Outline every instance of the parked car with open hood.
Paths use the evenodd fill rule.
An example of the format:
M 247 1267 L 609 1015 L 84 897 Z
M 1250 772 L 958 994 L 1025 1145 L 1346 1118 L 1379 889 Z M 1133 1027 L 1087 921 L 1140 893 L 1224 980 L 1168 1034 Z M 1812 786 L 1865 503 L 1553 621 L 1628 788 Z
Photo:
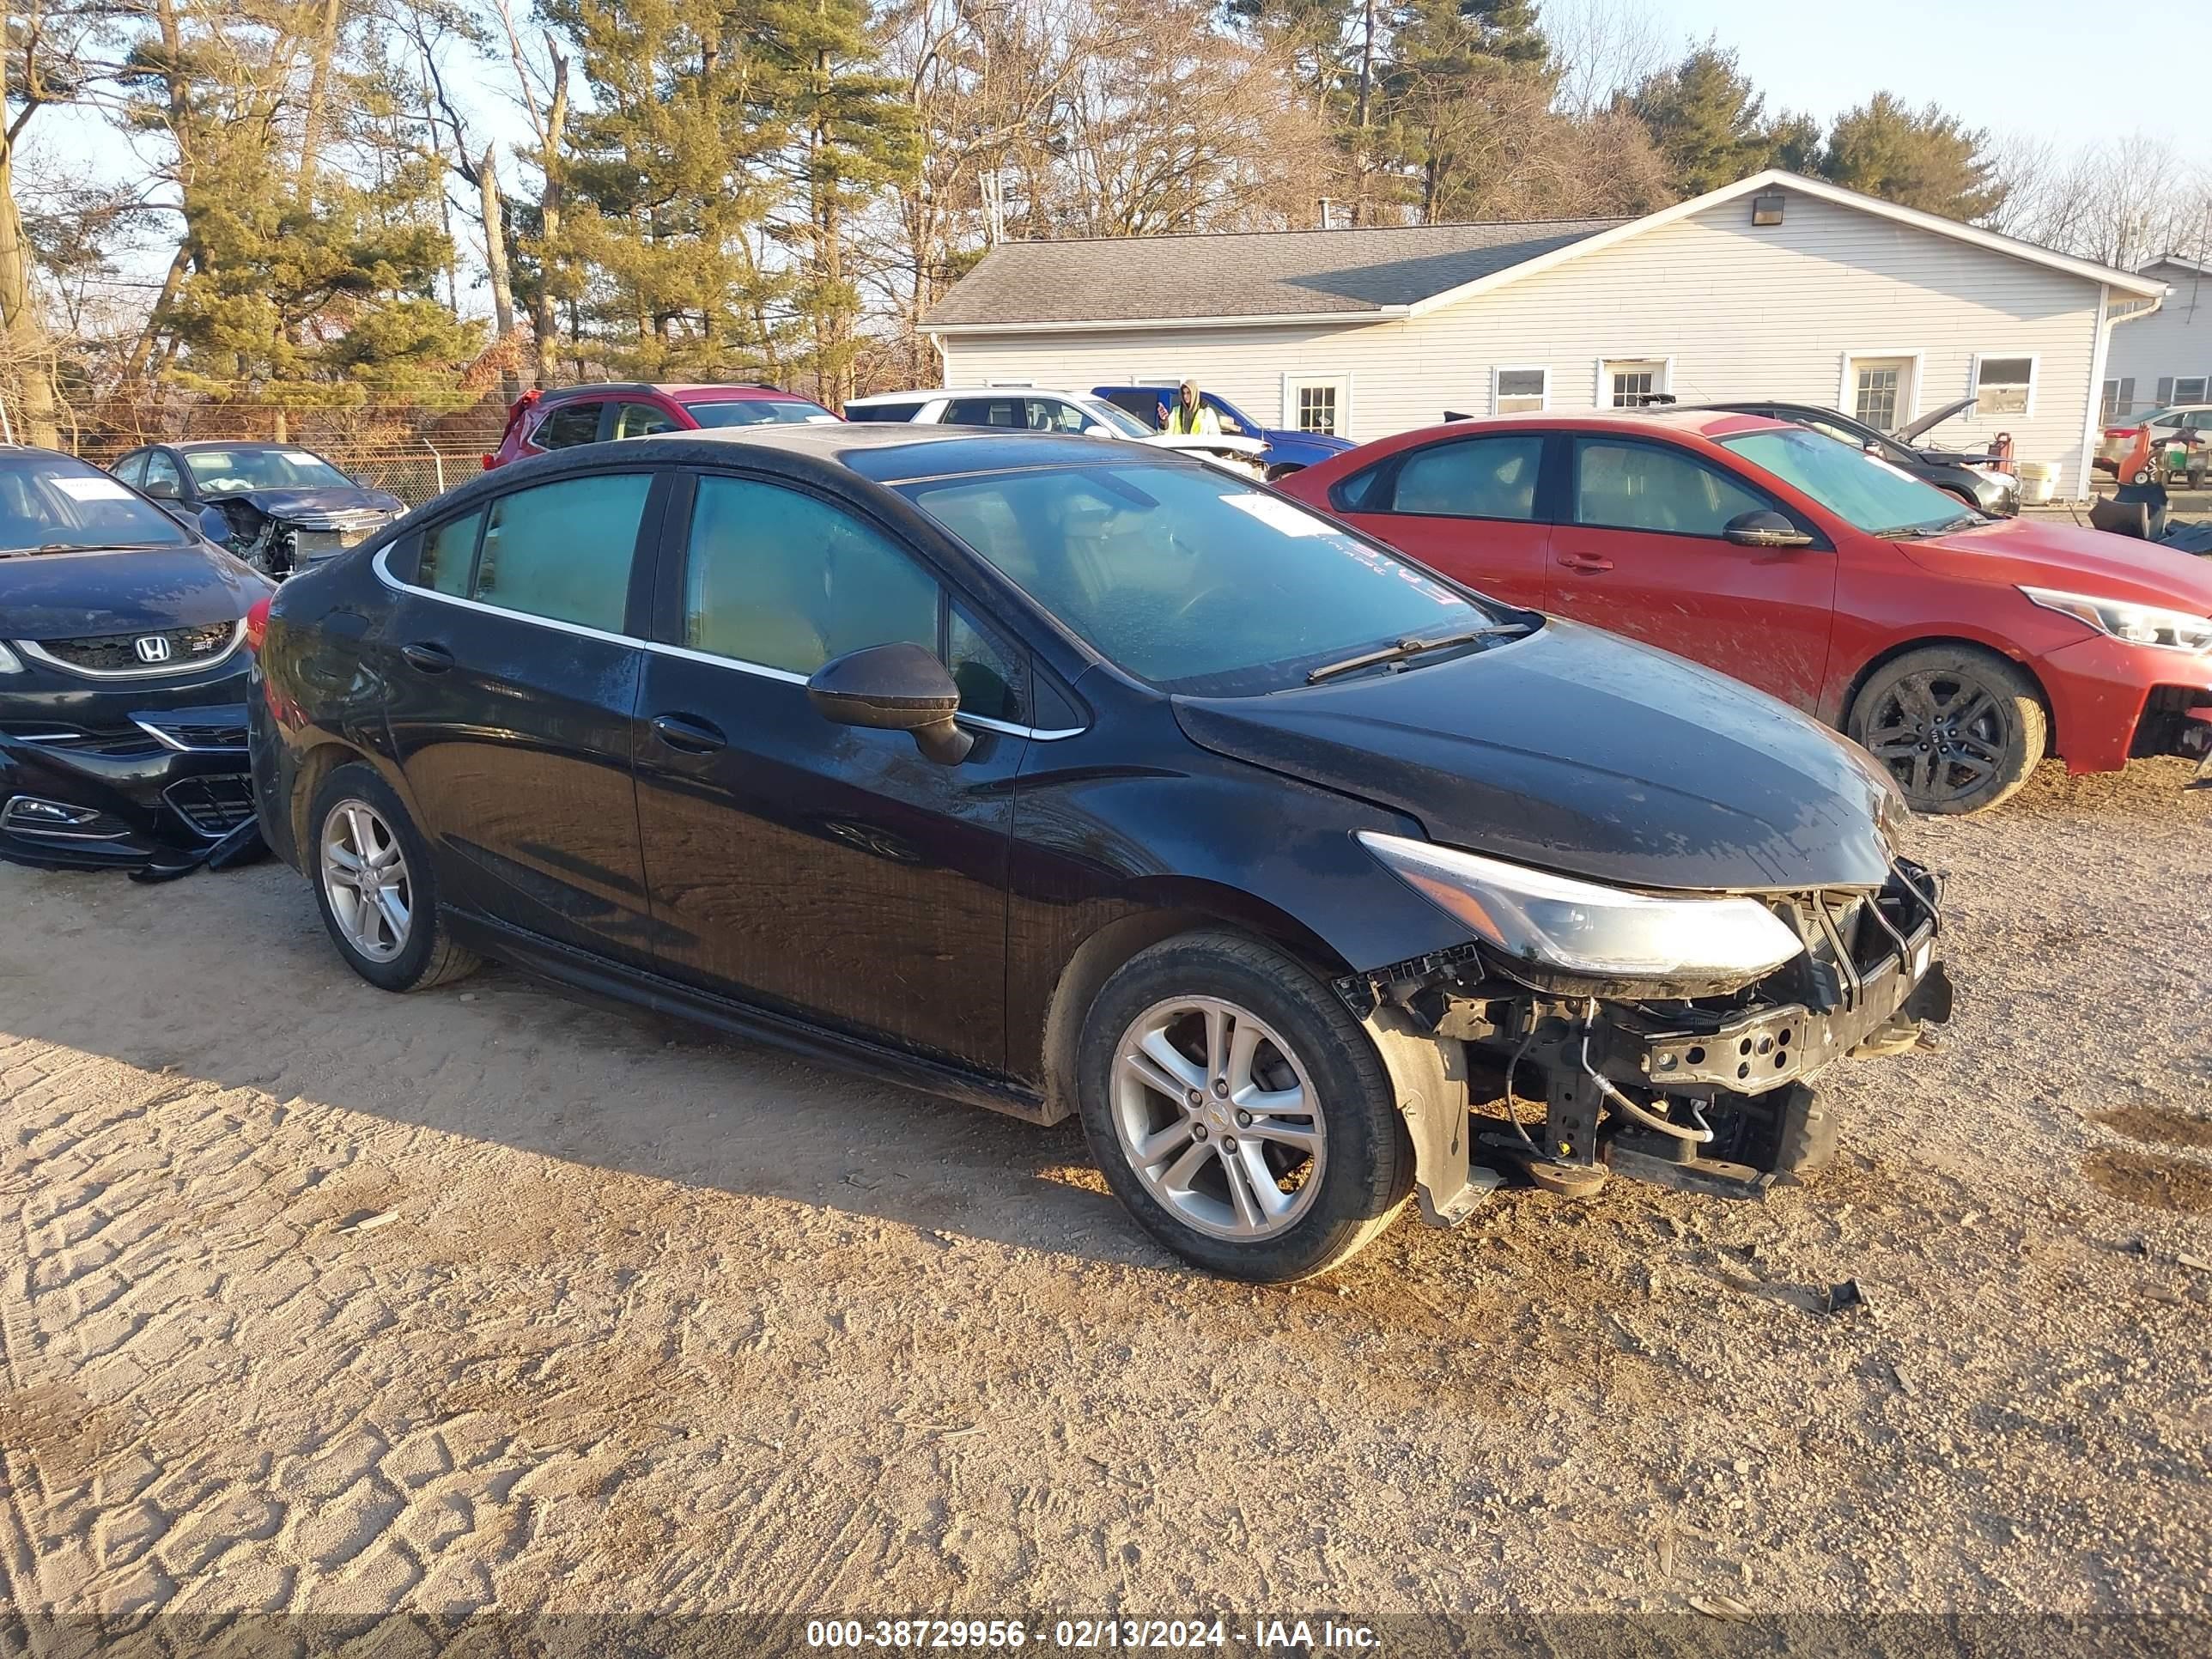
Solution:
M 1970 397 L 1938 410 L 1892 434 L 1850 416 L 1818 405 L 1767 399 L 1716 403 L 1703 407 L 1764 416 L 1802 425 L 1850 445 L 1991 517 L 2016 516 L 2021 499 L 2019 478 L 1996 465 L 1998 457 L 1990 453 L 1926 449 L 1911 441 L 1962 410 L 1974 400 Z
M 1708 669 L 1457 586 L 1273 493 L 1171 453 L 1075 437 L 870 424 L 676 436 L 589 448 L 489 475 L 277 594 L 251 698 L 256 799 L 270 842 L 307 876 L 336 948 L 373 985 L 404 991 L 454 978 L 480 953 L 1048 1123 L 1078 1112 L 1108 1181 L 1166 1246 L 1215 1271 L 1264 1280 L 1315 1273 L 1358 1249 L 1413 1190 L 1437 1224 L 1463 1218 L 1499 1178 L 1471 1163 L 1470 1108 L 1483 1105 L 1488 1147 L 1556 1186 L 1586 1186 L 1641 1153 L 1733 1178 L 1817 1165 L 1833 1139 L 1810 1083 L 1842 1057 L 1905 1048 L 1948 1009 L 1934 879 L 1896 848 L 1904 806 L 1883 770 L 1825 727 Z
M 852 400 L 845 406 L 848 421 L 860 422 L 890 422 L 986 428 L 1004 431 L 1029 431 L 1130 441 L 1206 459 L 1258 478 L 1267 475 L 1266 442 L 1255 436 L 1230 432 L 1178 434 L 1164 432 L 1093 393 L 1025 387 L 987 387 L 878 394 Z
M 358 484 L 327 459 L 291 444 L 197 441 L 151 446 L 125 453 L 111 468 L 115 476 L 167 509 L 180 521 L 219 542 L 265 574 L 278 580 L 351 545 L 404 514 L 406 505 L 390 493 Z
M 1284 493 L 1334 511 L 1431 567 L 1506 599 L 1607 628 L 1719 669 L 1850 733 L 1886 764 L 1915 811 L 1962 814 L 1993 806 L 2017 790 L 2047 753 L 2077 774 L 2118 769 L 2136 757 L 2185 756 L 2212 781 L 2212 568 L 2188 555 L 2064 524 L 1984 518 L 1950 496 L 1817 431 L 1750 414 L 1678 410 L 1496 417 L 1415 431 L 1376 442 L 1282 481 Z
M 114 478 L 72 457 L 30 448 L 0 448 L 0 857 L 47 867 L 126 867 L 187 862 L 252 816 L 246 752 L 246 615 L 271 585 Z

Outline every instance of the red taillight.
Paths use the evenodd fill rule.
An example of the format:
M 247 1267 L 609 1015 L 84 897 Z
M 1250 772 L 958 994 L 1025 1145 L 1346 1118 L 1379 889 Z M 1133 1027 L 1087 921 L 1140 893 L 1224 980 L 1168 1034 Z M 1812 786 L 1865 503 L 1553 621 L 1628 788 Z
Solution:
M 2141 427 L 2112 428 L 2105 430 L 2104 436 L 2109 439 L 2125 440 L 2131 440 L 2140 436 L 2142 430 Z
M 493 453 L 484 453 L 480 456 L 483 470 L 489 471 L 493 470 L 496 464 L 496 455 Z
M 272 593 L 261 598 L 252 605 L 246 616 L 246 642 L 249 650 L 258 653 L 264 640 L 274 597 Z

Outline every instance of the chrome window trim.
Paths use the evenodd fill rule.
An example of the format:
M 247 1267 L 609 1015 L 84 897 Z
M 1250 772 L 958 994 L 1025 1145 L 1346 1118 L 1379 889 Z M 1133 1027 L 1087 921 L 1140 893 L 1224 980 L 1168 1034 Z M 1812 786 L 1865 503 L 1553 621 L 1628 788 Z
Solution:
M 36 641 L 11 641 L 15 649 L 56 671 L 87 678 L 109 681 L 161 678 L 197 672 L 222 665 L 235 653 L 245 636 L 246 621 L 242 617 L 234 623 L 230 639 L 220 652 L 179 664 L 143 665 L 125 670 L 94 670 L 71 664 L 45 651 Z M 143 629 L 146 634 L 173 632 L 175 629 Z
M 767 665 L 604 630 L 489 605 L 403 581 L 390 572 L 387 561 L 391 548 L 380 549 L 370 563 L 380 580 L 392 590 L 496 617 L 532 623 L 562 632 L 611 643 L 629 646 L 649 653 L 714 666 L 804 687 L 810 677 Z M 1089 728 L 1040 729 L 963 713 L 956 717 L 962 722 L 1006 735 L 1025 737 L 1039 741 L 1057 741 L 1081 735 Z

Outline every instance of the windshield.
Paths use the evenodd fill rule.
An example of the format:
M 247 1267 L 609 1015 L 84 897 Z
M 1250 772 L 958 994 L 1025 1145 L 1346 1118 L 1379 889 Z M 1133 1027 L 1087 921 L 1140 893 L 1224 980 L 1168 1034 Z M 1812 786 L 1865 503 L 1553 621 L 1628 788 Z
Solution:
M 1977 522 L 1977 515 L 1964 508 L 1957 499 L 1918 481 L 1858 448 L 1816 432 L 1796 428 L 1758 432 L 1722 441 L 1724 447 L 1799 490 L 1862 531 L 1881 536 L 1912 536 Z
M 702 429 L 754 425 L 834 421 L 836 417 L 819 405 L 799 399 L 750 398 L 746 399 L 702 401 L 682 405 Z
M 191 537 L 173 520 L 117 480 L 84 463 L 60 455 L 20 453 L 0 457 L 0 553 L 133 546 L 173 546 L 189 544 Z
M 1100 422 L 1109 426 L 1124 437 L 1140 438 L 1152 436 L 1153 430 L 1122 410 L 1102 399 L 1083 398 L 1075 400 L 1085 413 Z
M 904 484 L 900 491 L 1126 672 L 1170 690 L 1243 695 L 1301 684 L 1310 669 L 1406 639 L 1435 638 L 1491 624 L 1499 618 L 1425 573 L 1276 495 L 1194 466 L 1140 462 L 1029 470 Z
M 351 481 L 331 465 L 311 453 L 295 448 L 240 448 L 226 450 L 196 450 L 185 452 L 184 459 L 202 495 L 227 495 L 259 489 L 308 487 L 351 487 Z

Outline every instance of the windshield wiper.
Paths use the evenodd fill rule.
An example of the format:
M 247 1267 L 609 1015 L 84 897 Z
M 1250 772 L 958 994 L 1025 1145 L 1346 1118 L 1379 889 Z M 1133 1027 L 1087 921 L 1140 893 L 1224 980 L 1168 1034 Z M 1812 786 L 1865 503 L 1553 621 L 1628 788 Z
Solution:
M 0 557 L 87 551 L 149 550 L 175 544 L 85 544 L 65 542 L 52 542 L 35 546 L 0 549 Z
M 1494 624 L 1428 638 L 1406 637 L 1395 643 L 1315 668 L 1307 673 L 1307 684 L 1312 684 L 1363 668 L 1404 660 L 1429 652 L 1476 642 L 1490 638 L 1516 636 L 1532 631 L 1529 623 Z
M 1971 527 L 1985 521 L 1981 514 L 1967 514 L 1935 525 L 1911 524 L 1885 528 L 1869 532 L 1881 539 L 1917 539 Z

